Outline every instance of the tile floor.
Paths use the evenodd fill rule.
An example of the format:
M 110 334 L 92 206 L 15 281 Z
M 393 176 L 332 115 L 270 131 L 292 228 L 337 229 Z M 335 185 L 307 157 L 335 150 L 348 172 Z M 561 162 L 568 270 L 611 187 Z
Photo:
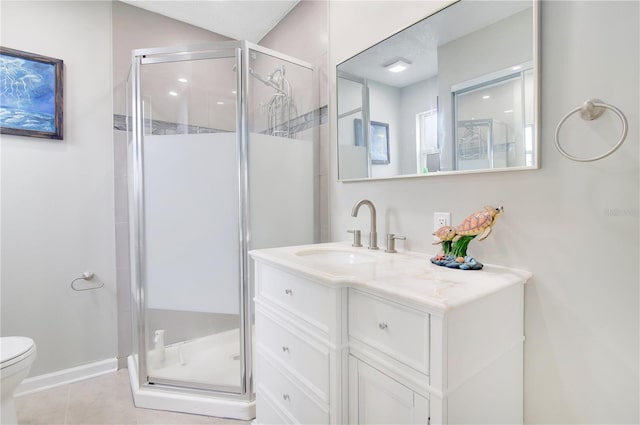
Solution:
M 173 425 L 177 424 L 188 425 L 247 425 L 251 422 L 204 416 L 137 408 L 133 405 L 127 368 L 95 378 L 17 397 L 15 401 L 19 425 L 102 425 L 111 424 L 134 425 Z

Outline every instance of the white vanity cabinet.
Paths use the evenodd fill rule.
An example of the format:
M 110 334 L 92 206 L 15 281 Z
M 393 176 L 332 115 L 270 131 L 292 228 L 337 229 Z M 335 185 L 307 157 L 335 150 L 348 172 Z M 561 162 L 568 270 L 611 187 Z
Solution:
M 316 424 L 343 423 L 342 396 L 342 357 L 346 355 L 345 339 L 342 330 L 342 304 L 346 289 L 319 283 L 277 266 L 256 262 L 255 269 L 255 316 L 256 364 L 255 379 L 257 422 L 262 424 L 287 423 Z
M 515 424 L 523 423 L 523 281 L 446 312 L 439 312 L 423 306 L 399 303 L 358 289 L 349 289 L 348 317 L 350 361 L 349 396 L 349 423 L 367 424 L 376 423 L 412 424 L 467 423 Z M 370 406 L 377 406 L 387 412 L 380 423 L 372 417 Z M 386 380 L 390 384 L 384 385 L 375 385 Z
M 349 363 L 349 423 L 354 424 L 427 424 L 430 420 L 428 378 L 429 368 L 430 318 L 428 313 L 374 295 L 360 290 L 348 289 L 348 336 L 350 354 Z
M 343 424 L 441 424 L 468 423 L 515 424 L 523 422 L 523 324 L 524 284 L 530 276 L 528 272 L 490 266 L 481 271 L 448 270 L 431 265 L 423 254 L 357 253 L 359 264 L 331 263 L 331 256 L 324 262 L 294 255 L 303 246 L 252 251 L 255 262 L 256 302 L 256 381 L 257 423 Z M 320 244 L 313 249 L 348 253 L 355 249 L 342 244 Z

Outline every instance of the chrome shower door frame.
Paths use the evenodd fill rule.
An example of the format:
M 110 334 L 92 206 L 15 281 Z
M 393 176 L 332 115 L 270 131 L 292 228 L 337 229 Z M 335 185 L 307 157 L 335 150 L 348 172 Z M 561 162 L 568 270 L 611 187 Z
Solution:
M 132 56 L 132 125 L 133 136 L 131 214 L 133 218 L 130 227 L 131 240 L 132 298 L 135 303 L 135 327 L 137 331 L 138 367 L 138 383 L 140 388 L 169 390 L 174 392 L 199 393 L 226 398 L 254 401 L 253 372 L 252 291 L 249 264 L 250 233 L 249 164 L 249 112 L 247 100 L 250 76 L 249 67 L 252 51 L 262 53 L 313 71 L 313 66 L 309 63 L 247 41 L 227 41 L 214 43 L 133 50 Z M 239 254 L 240 280 L 240 320 L 241 392 L 231 392 L 223 387 L 204 388 L 199 384 L 197 388 L 188 382 L 152 385 L 148 381 L 146 355 L 148 348 L 146 341 L 145 304 L 146 277 L 144 273 L 145 248 L 143 150 L 144 129 L 140 74 L 141 66 L 146 64 L 220 58 L 236 57 L 236 87 L 236 124 L 239 188 L 239 230 L 240 250 Z M 318 153 L 318 126 L 314 128 L 314 156 Z M 317 92 L 312 95 L 313 104 L 317 105 Z M 314 161 L 314 174 L 317 174 L 318 163 Z M 318 204 L 317 194 L 313 204 Z M 317 118 L 314 114 L 314 123 Z
M 132 128 L 133 132 L 132 189 L 132 216 L 131 224 L 132 246 L 132 297 L 136 305 L 136 319 L 138 358 L 138 383 L 141 388 L 163 388 L 175 391 L 203 391 L 231 398 L 253 399 L 252 354 L 252 336 L 250 318 L 249 286 L 247 256 L 248 243 L 247 218 L 248 198 L 247 185 L 247 107 L 245 97 L 245 84 L 247 72 L 236 72 L 236 127 L 238 160 L 239 194 L 239 237 L 240 243 L 239 262 L 239 287 L 241 373 L 240 390 L 236 391 L 225 386 L 198 384 L 187 382 L 157 380 L 152 386 L 149 382 L 148 369 L 146 357 L 148 350 L 147 338 L 145 293 L 147 286 L 145 272 L 145 223 L 143 150 L 144 128 L 144 118 L 142 109 L 141 72 L 141 65 L 220 58 L 235 58 L 236 69 L 243 70 L 243 42 L 230 41 L 211 44 L 143 49 L 134 50 L 132 54 Z

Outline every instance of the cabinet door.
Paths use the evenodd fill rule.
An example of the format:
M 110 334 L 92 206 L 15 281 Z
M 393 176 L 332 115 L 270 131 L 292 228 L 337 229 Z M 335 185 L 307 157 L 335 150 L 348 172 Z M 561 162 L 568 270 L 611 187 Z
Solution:
M 429 420 L 429 401 L 402 384 L 350 355 L 349 404 L 349 419 L 351 424 L 373 425 L 378 424 L 427 424 Z

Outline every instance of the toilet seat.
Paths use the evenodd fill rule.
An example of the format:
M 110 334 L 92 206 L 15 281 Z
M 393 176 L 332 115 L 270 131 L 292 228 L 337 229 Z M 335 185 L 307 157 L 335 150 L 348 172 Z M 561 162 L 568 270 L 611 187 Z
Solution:
M 4 369 L 23 360 L 32 355 L 35 351 L 35 343 L 31 338 L 23 337 L 3 337 L 0 341 L 0 351 L 1 369 Z

